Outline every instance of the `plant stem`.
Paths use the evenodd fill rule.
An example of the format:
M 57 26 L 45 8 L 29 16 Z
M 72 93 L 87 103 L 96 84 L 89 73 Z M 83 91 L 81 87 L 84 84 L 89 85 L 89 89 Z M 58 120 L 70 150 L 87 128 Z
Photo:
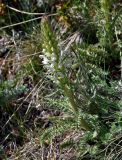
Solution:
M 77 117 L 78 113 L 78 107 L 75 101 L 75 98 L 73 93 L 71 89 L 65 84 L 64 87 L 64 91 L 69 100 L 70 103 L 72 107 L 73 112 L 76 114 Z M 86 131 L 91 131 L 91 128 L 87 122 L 82 118 L 81 117 L 81 122 L 80 122 L 83 129 L 88 130 Z

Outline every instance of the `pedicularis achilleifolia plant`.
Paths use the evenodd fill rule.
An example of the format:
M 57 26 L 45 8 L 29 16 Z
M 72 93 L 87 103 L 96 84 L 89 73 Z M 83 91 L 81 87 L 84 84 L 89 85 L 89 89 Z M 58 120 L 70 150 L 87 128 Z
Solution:
M 68 77 L 68 72 L 67 70 L 69 66 L 67 65 L 71 65 L 70 63 L 66 61 L 66 58 L 61 48 L 60 44 L 57 43 L 56 37 L 52 31 L 47 18 L 44 18 L 42 21 L 41 30 L 42 28 L 42 33 L 43 45 L 42 43 L 43 51 L 44 55 L 39 56 L 43 58 L 43 63 L 47 69 L 49 73 L 49 77 L 62 88 L 70 103 L 71 109 L 76 116 L 77 116 L 79 107 L 78 106 L 77 101 L 74 94 L 70 81 L 70 80 Z M 91 128 L 89 124 L 82 118 L 81 119 L 81 127 L 85 129 L 86 130 L 91 130 Z

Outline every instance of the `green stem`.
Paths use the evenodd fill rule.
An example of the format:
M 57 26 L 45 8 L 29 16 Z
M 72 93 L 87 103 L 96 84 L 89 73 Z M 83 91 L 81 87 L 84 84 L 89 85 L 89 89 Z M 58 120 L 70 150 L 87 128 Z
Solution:
M 75 98 L 73 93 L 71 89 L 66 85 L 64 85 L 64 91 L 69 100 L 71 105 L 74 112 L 77 113 L 78 111 L 78 107 L 75 101 Z
M 71 89 L 66 85 L 64 85 L 64 91 L 69 100 L 70 104 L 71 104 L 73 111 L 76 115 L 77 117 L 78 113 L 78 105 L 76 104 L 74 95 Z M 92 130 L 91 129 L 91 128 L 87 122 L 82 118 L 81 119 L 81 124 L 82 128 L 88 131 Z

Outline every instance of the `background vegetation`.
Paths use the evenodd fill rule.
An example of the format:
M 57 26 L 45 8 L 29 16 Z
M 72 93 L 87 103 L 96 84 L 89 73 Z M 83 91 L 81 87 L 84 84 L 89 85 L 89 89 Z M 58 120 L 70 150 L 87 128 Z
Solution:
M 38 1 L 10 0 L 12 1 L 0 1 L 0 31 L 1 35 L 0 40 L 0 159 L 17 159 L 19 160 L 28 159 L 57 160 L 55 159 L 86 160 L 122 160 L 122 155 L 122 88 L 121 80 L 122 76 L 121 70 L 122 56 L 122 31 L 121 27 L 122 13 L 122 5 L 121 1 L 107 0 L 82 0 L 54 1 L 56 0 Z

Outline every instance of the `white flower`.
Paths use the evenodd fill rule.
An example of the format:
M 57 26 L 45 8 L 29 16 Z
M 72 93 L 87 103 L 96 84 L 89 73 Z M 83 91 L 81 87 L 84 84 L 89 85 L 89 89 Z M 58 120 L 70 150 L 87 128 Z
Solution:
M 43 58 L 45 56 L 43 55 L 39 55 L 39 58 Z
M 51 62 L 50 68 L 53 69 L 54 68 L 54 64 L 52 63 Z
M 49 61 L 47 57 L 43 55 L 39 55 L 40 58 L 44 58 L 43 59 L 42 63 L 45 65 L 49 64 Z
M 49 64 L 49 59 L 48 61 L 47 57 L 44 57 L 43 61 L 41 62 L 45 65 Z
M 54 62 L 56 61 L 56 57 L 54 56 L 53 55 L 51 59 L 53 63 Z

